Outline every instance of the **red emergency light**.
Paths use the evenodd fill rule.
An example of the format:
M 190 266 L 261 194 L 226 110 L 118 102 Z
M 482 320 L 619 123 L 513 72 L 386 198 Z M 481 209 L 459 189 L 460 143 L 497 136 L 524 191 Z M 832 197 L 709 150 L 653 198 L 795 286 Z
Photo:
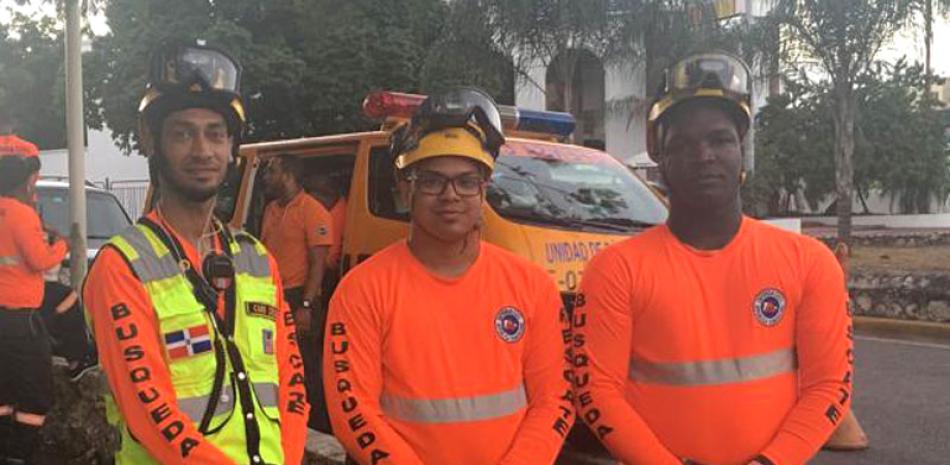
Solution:
M 418 107 L 422 104 L 426 97 L 422 95 L 384 91 L 376 91 L 367 95 L 363 102 L 363 108 L 365 116 L 375 119 L 381 119 L 389 117 L 402 118 L 407 119 L 412 117 Z

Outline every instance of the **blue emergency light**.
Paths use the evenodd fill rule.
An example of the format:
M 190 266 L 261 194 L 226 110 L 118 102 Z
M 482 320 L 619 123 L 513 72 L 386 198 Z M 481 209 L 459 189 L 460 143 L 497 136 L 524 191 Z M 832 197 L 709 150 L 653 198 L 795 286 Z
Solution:
M 576 124 L 574 117 L 571 114 L 562 112 L 542 111 L 530 110 L 511 107 L 515 114 L 515 125 L 511 128 L 520 131 L 551 134 L 563 137 L 567 137 L 574 131 Z

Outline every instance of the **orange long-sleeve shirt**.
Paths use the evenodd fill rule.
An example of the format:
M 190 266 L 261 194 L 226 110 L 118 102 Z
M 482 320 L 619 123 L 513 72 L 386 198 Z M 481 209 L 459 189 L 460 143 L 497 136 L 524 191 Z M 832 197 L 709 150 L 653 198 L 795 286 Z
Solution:
M 117 250 L 106 246 L 95 260 L 84 287 L 84 303 L 91 318 L 100 362 L 124 421 L 132 434 L 158 462 L 164 465 L 231 464 L 232 460 L 204 439 L 189 417 L 177 407 L 175 393 L 167 365 L 158 323 L 149 295 Z M 275 340 L 275 356 L 278 361 L 279 379 L 278 401 L 280 406 L 281 440 L 286 464 L 297 464 L 302 460 L 307 433 L 308 405 L 303 410 L 293 406 L 292 397 L 306 398 L 303 383 L 292 382 L 292 378 L 303 379 L 302 363 L 295 340 L 293 326 L 286 324 L 289 310 L 283 299 L 280 278 L 274 273 L 279 312 Z M 187 259 L 201 270 L 197 250 L 166 224 L 164 225 L 184 246 Z M 179 420 L 186 427 L 172 442 L 162 435 L 162 427 Z M 180 446 L 185 437 L 198 442 L 185 457 L 181 453 Z M 142 373 L 144 368 L 151 374 L 145 382 L 133 382 L 131 372 Z M 122 318 L 113 318 L 116 307 L 124 305 Z M 160 222 L 153 212 L 147 216 L 155 222 Z M 276 270 L 276 265 L 271 257 L 270 269 Z M 120 338 L 134 331 L 138 336 Z M 224 309 L 223 297 L 218 307 Z M 162 415 L 154 415 L 158 408 Z
M 830 250 L 815 240 L 744 217 L 738 234 L 723 250 L 701 251 L 685 246 L 663 225 L 609 248 L 593 259 L 584 275 L 573 318 L 576 402 L 578 413 L 612 453 L 626 465 L 678 465 L 684 457 L 706 465 L 744 465 L 760 454 L 777 465 L 801 465 L 813 456 L 849 408 L 851 369 L 851 330 L 840 268 Z
M 43 272 L 62 262 L 67 252 L 67 245 L 62 239 L 49 246 L 38 214 L 33 208 L 13 198 L 5 197 L 0 199 L 0 307 L 15 308 L 37 308 L 42 304 L 44 284 Z
M 560 297 L 552 280 L 538 267 L 493 245 L 482 243 L 478 259 L 464 275 L 450 280 L 432 274 L 411 254 L 404 240 L 381 251 L 349 273 L 341 283 L 330 304 L 326 336 L 324 376 L 329 411 L 335 435 L 359 464 L 426 465 L 543 465 L 553 463 L 573 420 L 562 326 Z

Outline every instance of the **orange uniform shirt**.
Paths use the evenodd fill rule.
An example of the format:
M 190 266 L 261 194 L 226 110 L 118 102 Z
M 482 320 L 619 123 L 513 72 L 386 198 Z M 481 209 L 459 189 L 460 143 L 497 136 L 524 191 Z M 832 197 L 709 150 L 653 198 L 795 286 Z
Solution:
M 573 421 L 564 341 L 562 337 L 561 301 L 553 281 L 538 267 L 498 247 L 482 242 L 479 258 L 465 274 L 452 280 L 433 275 L 411 254 L 404 240 L 384 249 L 346 275 L 330 302 L 324 359 L 324 380 L 333 431 L 351 456 L 361 464 L 426 465 L 543 465 L 552 464 Z
M 124 421 L 132 434 L 159 463 L 166 465 L 212 464 L 233 464 L 232 460 L 204 439 L 190 418 L 177 407 L 175 393 L 166 361 L 166 352 L 158 330 L 159 325 L 149 295 L 120 253 L 111 247 L 104 247 L 96 259 L 85 282 L 83 293 L 87 314 L 91 317 L 100 363 Z M 292 378 L 303 379 L 302 363 L 292 327 L 286 324 L 289 308 L 283 300 L 279 276 L 274 275 L 279 311 L 275 340 L 275 356 L 278 362 L 279 378 L 278 402 L 280 407 L 281 441 L 286 464 L 301 463 L 306 440 L 309 406 L 302 411 L 291 409 L 291 395 L 305 396 L 303 383 L 292 382 Z M 197 249 L 167 225 L 162 225 L 182 243 L 188 261 L 201 270 Z M 184 430 L 170 441 L 165 438 L 161 429 L 176 421 L 184 425 Z M 186 437 L 199 442 L 185 457 L 181 455 L 180 444 Z M 112 309 L 120 305 L 126 306 L 129 315 L 117 320 L 113 318 Z M 161 223 L 154 211 L 146 216 L 157 223 Z M 143 372 L 149 372 L 148 379 L 141 380 Z M 222 296 L 218 308 L 224 309 Z M 275 264 L 271 258 L 270 266 L 274 269 Z M 214 356 L 210 353 L 201 356 Z
M 345 197 L 341 196 L 329 211 L 332 221 L 332 239 L 333 243 L 330 247 L 327 257 L 327 266 L 331 269 L 338 269 L 342 251 L 343 236 L 345 227 L 347 203 Z
M 43 272 L 61 263 L 67 252 L 67 245 L 62 239 L 50 246 L 46 239 L 39 216 L 33 208 L 13 198 L 3 197 L 0 201 L 0 307 L 15 308 L 37 308 L 42 304 L 44 285 Z
M 21 138 L 13 134 L 7 135 L 0 135 L 0 156 L 11 155 L 22 155 L 28 157 L 39 157 L 39 152 L 37 146 L 32 143 Z
M 332 247 L 333 243 L 332 219 L 329 212 L 315 199 L 302 190 L 285 207 L 274 201 L 270 202 L 265 210 L 262 226 L 261 240 L 276 259 L 283 282 L 287 288 L 302 287 L 306 282 L 309 270 L 309 251 L 311 247 L 322 246 Z
M 679 465 L 684 457 L 708 465 L 745 465 L 760 453 L 777 465 L 801 465 L 814 455 L 849 408 L 851 369 L 851 330 L 841 269 L 830 250 L 814 239 L 784 231 L 745 217 L 736 237 L 720 251 L 699 251 L 682 244 L 664 224 L 607 249 L 593 259 L 584 275 L 573 318 L 576 404 L 580 415 L 614 455 L 626 465 Z

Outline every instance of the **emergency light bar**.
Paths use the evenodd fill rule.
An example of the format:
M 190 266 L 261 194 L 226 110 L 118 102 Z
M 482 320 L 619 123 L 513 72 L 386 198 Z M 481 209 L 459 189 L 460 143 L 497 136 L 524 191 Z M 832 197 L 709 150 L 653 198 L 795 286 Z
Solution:
M 562 137 L 568 136 L 574 131 L 576 124 L 574 117 L 570 113 L 528 110 L 506 105 L 498 105 L 504 129 L 529 132 L 550 134 Z M 423 95 L 384 91 L 371 92 L 364 100 L 363 105 L 364 114 L 369 118 L 378 119 L 392 118 L 409 119 L 427 97 Z

